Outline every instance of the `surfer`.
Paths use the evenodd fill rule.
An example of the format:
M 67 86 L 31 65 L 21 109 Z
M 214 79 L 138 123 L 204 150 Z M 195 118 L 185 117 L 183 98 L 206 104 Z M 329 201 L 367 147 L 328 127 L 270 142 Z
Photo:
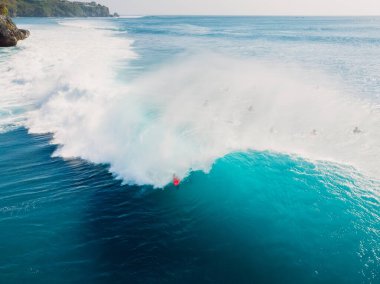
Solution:
M 353 131 L 354 134 L 358 134 L 362 133 L 362 132 L 360 128 L 356 126 Z
M 180 184 L 181 181 L 174 173 L 173 178 L 173 182 L 174 186 L 178 187 Z

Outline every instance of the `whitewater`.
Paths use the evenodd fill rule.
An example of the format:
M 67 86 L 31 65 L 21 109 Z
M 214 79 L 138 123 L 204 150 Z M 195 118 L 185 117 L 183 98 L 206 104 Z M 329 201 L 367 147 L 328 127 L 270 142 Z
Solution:
M 21 126 L 26 127 L 30 133 L 53 133 L 52 143 L 60 145 L 53 155 L 65 158 L 79 157 L 95 163 L 109 164 L 111 172 L 126 183 L 162 187 L 170 183 L 173 173 L 184 179 L 190 172 L 199 170 L 209 172 L 215 160 L 233 152 L 253 150 L 283 153 L 317 161 L 329 161 L 346 167 L 350 166 L 375 179 L 380 175 L 380 112 L 378 97 L 360 94 L 358 89 L 347 88 L 345 81 L 335 74 L 329 74 L 324 70 L 312 69 L 299 62 L 274 57 L 246 55 L 226 47 L 215 50 L 203 48 L 197 43 L 187 43 L 187 49 L 176 53 L 138 75 L 124 71 L 142 56 L 134 47 L 134 39 L 113 21 L 78 20 L 59 20 L 48 25 L 30 26 L 33 36 L 14 51 L 6 53 L 2 58 L 0 83 L 1 129 L 5 131 Z M 208 30 L 189 25 L 178 27 L 186 34 L 207 35 Z
M 0 283 L 300 283 L 380 283 L 380 269 L 380 17 L 223 17 L 147 16 L 103 19 L 16 18 L 17 26 L 31 30 L 31 37 L 14 47 L 0 50 Z M 183 180 L 178 188 L 172 185 L 173 173 Z

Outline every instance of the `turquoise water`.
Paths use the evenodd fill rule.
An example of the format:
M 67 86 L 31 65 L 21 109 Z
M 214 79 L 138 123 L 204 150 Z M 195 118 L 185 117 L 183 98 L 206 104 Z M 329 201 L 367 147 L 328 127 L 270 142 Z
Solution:
M 380 121 L 378 114 L 380 82 L 380 18 L 198 17 L 145 17 L 101 20 L 16 19 L 18 23 L 31 29 L 32 37 L 13 49 L 1 50 L 0 111 L 0 283 L 13 283 L 162 283 L 380 283 L 380 186 L 378 169 Z M 178 189 L 169 182 L 174 172 L 184 179 Z

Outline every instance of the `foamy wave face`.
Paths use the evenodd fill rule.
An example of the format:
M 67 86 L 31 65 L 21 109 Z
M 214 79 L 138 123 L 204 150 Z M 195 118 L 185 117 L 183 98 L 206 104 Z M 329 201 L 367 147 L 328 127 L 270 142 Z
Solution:
M 160 188 L 169 182 L 174 174 L 184 178 L 191 170 L 208 171 L 215 159 L 233 151 L 251 149 L 276 151 L 296 154 L 314 159 L 331 160 L 357 166 L 377 176 L 380 163 L 380 115 L 371 105 L 339 92 L 340 87 L 321 75 L 293 66 L 285 66 L 244 58 L 233 58 L 212 54 L 202 54 L 188 58 L 181 58 L 167 64 L 159 70 L 143 76 L 128 85 L 115 80 L 115 65 L 120 58 L 131 58 L 135 56 L 130 49 L 128 40 L 114 37 L 109 32 L 71 26 L 57 29 L 57 35 L 49 28 L 40 39 L 50 35 L 55 41 L 47 41 L 45 46 L 35 37 L 10 62 L 16 66 L 11 77 L 20 79 L 22 84 L 10 83 L 8 96 L 24 94 L 20 101 L 30 100 L 38 102 L 36 109 L 27 113 L 26 125 L 34 133 L 54 133 L 54 143 L 62 145 L 55 154 L 64 157 L 81 157 L 96 163 L 109 163 L 113 172 L 127 183 L 136 184 L 150 184 Z

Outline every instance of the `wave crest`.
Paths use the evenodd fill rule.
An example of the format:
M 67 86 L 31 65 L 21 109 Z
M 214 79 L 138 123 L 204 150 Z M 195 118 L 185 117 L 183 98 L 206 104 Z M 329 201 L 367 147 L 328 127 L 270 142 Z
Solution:
M 217 54 L 200 54 L 187 58 L 178 58 L 156 70 L 146 74 L 128 84 L 115 78 L 118 60 L 136 57 L 130 47 L 131 41 L 113 36 L 110 31 L 72 27 L 63 27 L 66 36 L 56 36 L 54 44 L 43 48 L 38 40 L 30 41 L 30 45 L 14 57 L 14 64 L 24 53 L 24 58 L 29 54 L 27 65 L 15 70 L 15 77 L 25 81 L 18 90 L 15 82 L 11 83 L 8 96 L 23 93 L 39 107 L 27 113 L 25 123 L 32 133 L 54 133 L 54 142 L 62 146 L 54 153 L 63 157 L 81 157 L 93 162 L 110 164 L 111 171 L 128 183 L 141 185 L 148 184 L 161 187 L 170 182 L 173 173 L 183 178 L 192 170 L 208 171 L 214 160 L 231 152 L 250 149 L 265 150 L 294 154 L 313 159 L 329 160 L 353 165 L 377 176 L 380 162 L 380 113 L 370 103 L 361 101 L 349 94 L 342 94 L 343 88 L 324 75 L 308 71 L 296 66 L 288 66 L 246 58 L 231 58 Z M 94 44 L 88 44 L 89 37 Z

